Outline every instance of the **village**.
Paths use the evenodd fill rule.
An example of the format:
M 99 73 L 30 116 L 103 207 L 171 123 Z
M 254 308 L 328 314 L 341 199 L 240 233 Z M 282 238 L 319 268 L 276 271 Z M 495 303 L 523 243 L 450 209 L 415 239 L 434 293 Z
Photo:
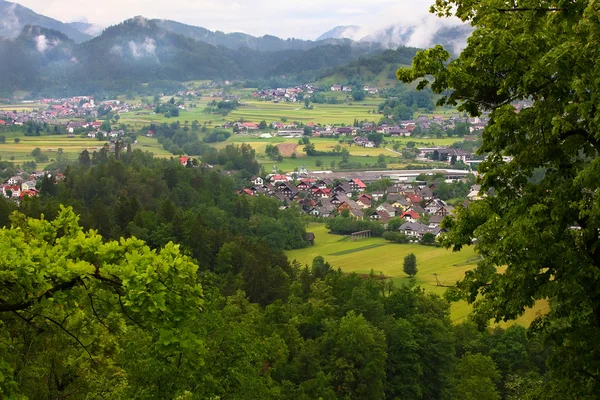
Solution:
M 265 196 L 278 199 L 281 203 L 281 209 L 286 209 L 295 204 L 301 208 L 304 213 L 320 220 L 344 216 L 360 220 L 368 220 L 381 223 L 385 228 L 393 218 L 400 219 L 402 223 L 396 230 L 411 240 L 419 241 L 429 234 L 436 238 L 444 231 L 441 227 L 442 220 L 453 215 L 454 207 L 435 195 L 436 183 L 433 183 L 433 176 L 444 176 L 446 183 L 474 183 L 468 172 L 457 170 L 373 171 L 334 173 L 330 171 L 310 172 L 303 168 L 299 174 L 268 174 L 266 179 L 256 176 L 252 177 L 248 186 L 239 192 L 242 196 Z M 467 207 L 471 201 L 481 199 L 480 186 L 472 184 L 462 206 Z M 430 178 L 431 182 L 416 179 L 421 177 Z M 390 185 L 381 187 L 382 182 Z

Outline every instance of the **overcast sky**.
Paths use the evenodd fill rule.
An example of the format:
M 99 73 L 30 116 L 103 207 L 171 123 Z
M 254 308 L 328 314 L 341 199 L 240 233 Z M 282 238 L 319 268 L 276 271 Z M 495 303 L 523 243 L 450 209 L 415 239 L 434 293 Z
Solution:
M 169 19 L 214 30 L 221 30 L 227 32 L 243 32 L 258 36 L 270 34 L 285 38 L 292 37 L 307 39 L 314 39 L 335 26 L 346 25 L 358 25 L 369 30 L 376 30 L 392 24 L 414 21 L 424 17 L 434 0 L 232 0 L 171 0 L 167 1 L 145 0 L 113 0 L 93 1 L 71 0 L 11 0 L 29 8 L 38 13 L 66 22 L 84 20 L 104 26 L 112 25 L 137 15 L 153 18 Z

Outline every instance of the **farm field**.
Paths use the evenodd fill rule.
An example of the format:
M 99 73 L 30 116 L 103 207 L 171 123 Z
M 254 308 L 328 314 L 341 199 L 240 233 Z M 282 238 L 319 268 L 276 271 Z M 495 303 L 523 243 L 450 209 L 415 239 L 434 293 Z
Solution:
M 442 295 L 446 289 L 436 285 L 436 275 L 441 284 L 450 285 L 461 279 L 465 272 L 475 267 L 477 256 L 472 247 L 465 248 L 460 252 L 454 252 L 445 249 L 414 244 L 393 244 L 381 238 L 370 238 L 354 242 L 347 236 L 329 234 L 324 224 L 310 224 L 306 230 L 316 234 L 315 245 L 304 249 L 289 251 L 285 252 L 290 260 L 296 260 L 303 264 L 311 265 L 313 258 L 320 255 L 335 268 L 340 268 L 345 272 L 354 272 L 364 274 L 370 273 L 371 269 L 377 274 L 382 273 L 392 279 L 397 286 L 408 283 L 409 279 L 402 270 L 403 259 L 407 254 L 412 253 L 416 254 L 419 270 L 416 277 L 417 284 L 426 290 Z M 471 306 L 464 302 L 452 303 L 451 314 L 452 318 L 456 323 L 464 320 L 470 312 Z M 547 310 L 547 304 L 542 302 L 529 311 L 516 322 L 527 326 L 538 313 Z
M 7 133 L 1 133 L 7 138 L 5 143 L 0 145 L 0 157 L 4 160 L 10 160 L 16 163 L 21 163 L 35 160 L 31 155 L 32 150 L 38 147 L 42 150 L 42 153 L 48 156 L 50 162 L 37 164 L 37 169 L 42 169 L 52 162 L 58 154 L 58 149 L 61 148 L 65 157 L 69 160 L 76 160 L 79 154 L 85 149 L 91 152 L 100 149 L 106 142 L 95 139 L 74 137 L 76 138 L 69 138 L 65 135 L 31 136 L 25 136 L 18 134 L 9 132 Z M 156 140 L 144 137 L 139 137 L 137 144 L 132 145 L 133 149 L 139 148 L 143 151 L 149 151 L 160 157 L 169 157 L 173 155 L 163 149 Z M 20 139 L 20 143 L 14 143 L 15 136 Z

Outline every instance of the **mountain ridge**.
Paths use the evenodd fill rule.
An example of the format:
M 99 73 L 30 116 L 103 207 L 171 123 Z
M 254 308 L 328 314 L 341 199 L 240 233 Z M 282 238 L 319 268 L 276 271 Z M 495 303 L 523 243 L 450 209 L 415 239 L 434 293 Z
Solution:
M 76 42 L 81 43 L 91 38 L 92 36 L 82 32 L 66 23 L 57 20 L 37 13 L 32 10 L 17 3 L 9 2 L 4 0 L 0 0 L 0 15 L 3 15 L 0 19 L 0 36 L 14 39 L 21 33 L 24 27 L 28 25 L 37 26 L 58 31 L 63 33 Z

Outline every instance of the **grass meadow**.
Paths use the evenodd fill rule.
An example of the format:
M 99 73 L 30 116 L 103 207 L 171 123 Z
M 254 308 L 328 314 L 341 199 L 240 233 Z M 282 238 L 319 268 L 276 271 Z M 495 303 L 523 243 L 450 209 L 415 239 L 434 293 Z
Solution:
M 381 238 L 370 238 L 354 242 L 346 236 L 329 234 L 324 224 L 309 224 L 307 231 L 315 233 L 316 237 L 314 246 L 285 252 L 289 259 L 298 261 L 302 264 L 311 265 L 313 258 L 320 255 L 335 268 L 341 268 L 343 272 L 351 273 L 368 274 L 373 270 L 378 276 L 381 272 L 387 277 L 391 278 L 397 286 L 408 284 L 409 278 L 403 271 L 403 259 L 407 254 L 412 253 L 416 255 L 418 266 L 418 273 L 415 277 L 418 285 L 428 291 L 441 295 L 445 292 L 446 288 L 438 286 L 437 281 L 443 285 L 451 285 L 463 278 L 465 272 L 475 267 L 477 256 L 472 247 L 468 247 L 459 252 L 455 252 L 441 248 L 425 246 L 414 244 L 393 244 Z M 465 319 L 471 311 L 471 306 L 464 302 L 452 303 L 451 314 L 452 318 L 456 323 Z M 528 326 L 538 313 L 547 310 L 547 304 L 541 302 L 515 322 Z M 499 325 L 508 325 L 504 323 Z

